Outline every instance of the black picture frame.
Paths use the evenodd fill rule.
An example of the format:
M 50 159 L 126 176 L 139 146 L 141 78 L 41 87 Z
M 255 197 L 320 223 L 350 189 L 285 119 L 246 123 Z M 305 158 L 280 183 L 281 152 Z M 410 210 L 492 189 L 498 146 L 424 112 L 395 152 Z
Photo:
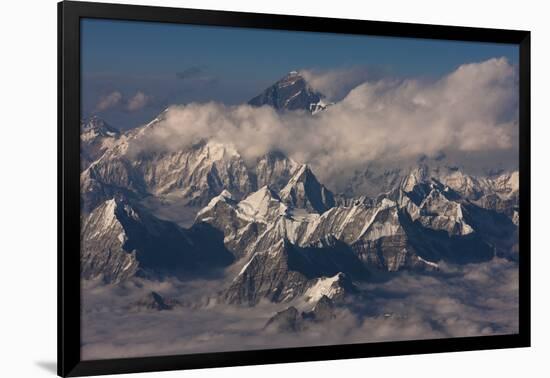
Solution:
M 58 4 L 58 375 L 63 376 L 75 376 L 206 368 L 230 366 L 357 358 L 522 347 L 530 346 L 531 325 L 530 320 L 530 31 L 524 31 L 370 21 L 218 11 L 161 7 L 63 1 Z M 134 358 L 82 361 L 80 357 L 80 273 L 79 248 L 80 244 L 79 159 L 80 85 L 80 18 L 97 18 L 269 29 L 450 40 L 517 44 L 519 49 L 520 194 L 522 220 L 519 229 L 520 254 L 519 269 L 519 333 L 510 335 L 470 337 L 292 348 Z

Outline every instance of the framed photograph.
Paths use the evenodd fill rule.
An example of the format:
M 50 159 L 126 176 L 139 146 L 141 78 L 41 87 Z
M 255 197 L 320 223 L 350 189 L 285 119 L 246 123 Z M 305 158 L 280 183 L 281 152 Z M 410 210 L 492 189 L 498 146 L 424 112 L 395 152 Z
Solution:
M 59 274 L 58 375 L 75 376 L 520 347 L 530 346 L 530 33 L 521 31 L 183 9 L 63 1 L 58 4 L 59 34 L 59 181 L 58 202 Z

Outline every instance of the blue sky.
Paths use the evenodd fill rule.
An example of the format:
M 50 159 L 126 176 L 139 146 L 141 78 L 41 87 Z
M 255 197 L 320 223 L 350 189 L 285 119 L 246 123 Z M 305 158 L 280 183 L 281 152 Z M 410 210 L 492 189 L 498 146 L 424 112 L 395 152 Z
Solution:
M 169 104 L 178 103 L 216 101 L 232 104 L 244 103 L 289 71 L 303 69 L 329 70 L 356 67 L 367 67 L 380 75 L 395 77 L 415 77 L 429 80 L 438 78 L 452 71 L 462 64 L 481 61 L 494 57 L 506 57 L 513 65 L 518 63 L 518 48 L 514 45 L 426 40 L 418 39 L 362 36 L 253 29 L 85 19 L 81 23 L 82 116 L 96 113 L 115 126 L 124 129 L 131 128 L 148 121 Z M 98 103 L 113 93 L 121 94 L 112 98 L 115 105 L 98 107 Z

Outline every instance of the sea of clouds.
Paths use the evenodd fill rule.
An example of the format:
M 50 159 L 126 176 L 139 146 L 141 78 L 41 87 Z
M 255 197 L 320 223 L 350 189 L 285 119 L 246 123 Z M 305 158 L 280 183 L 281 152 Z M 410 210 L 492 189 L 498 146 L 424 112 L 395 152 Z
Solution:
M 336 320 L 312 326 L 299 334 L 267 332 L 263 329 L 269 318 L 291 304 L 261 303 L 254 307 L 230 306 L 215 302 L 216 293 L 228 284 L 224 279 L 183 282 L 172 280 L 157 282 L 134 280 L 118 286 L 99 285 L 88 282 L 83 285 L 82 346 L 81 352 L 84 359 L 114 358 L 272 348 L 456 337 L 517 333 L 518 329 L 518 263 L 496 258 L 486 263 L 458 266 L 443 266 L 440 272 L 428 274 L 394 273 L 383 279 L 362 285 L 363 298 L 338 311 Z M 133 311 L 131 305 L 152 290 L 181 301 L 184 305 L 171 311 Z

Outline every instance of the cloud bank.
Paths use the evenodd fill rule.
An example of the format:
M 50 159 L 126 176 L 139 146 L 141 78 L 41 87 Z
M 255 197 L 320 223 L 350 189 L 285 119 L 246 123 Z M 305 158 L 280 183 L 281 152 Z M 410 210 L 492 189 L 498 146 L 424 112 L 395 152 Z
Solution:
M 163 119 L 136 144 L 137 151 L 176 151 L 206 139 L 232 144 L 249 163 L 271 150 L 280 150 L 297 161 L 309 163 L 322 180 L 329 182 L 360 168 L 370 161 L 408 161 L 420 155 L 437 156 L 443 151 L 453 155 L 468 155 L 479 152 L 490 153 L 514 152 L 517 147 L 518 116 L 517 111 L 517 70 L 504 58 L 497 58 L 478 63 L 466 64 L 436 81 L 428 82 L 412 79 L 367 81 L 355 87 L 339 102 L 314 116 L 304 112 L 278 113 L 268 107 L 255 108 L 246 105 L 228 106 L 216 103 L 192 104 L 170 107 L 165 113 Z M 331 78 L 327 75 L 322 85 L 330 87 Z
M 444 267 L 444 272 L 423 275 L 404 273 L 392 274 L 388 281 L 366 284 L 362 289 L 368 297 L 354 303 L 356 308 L 339 310 L 334 320 L 329 323 L 322 323 L 298 334 L 290 333 L 266 333 L 263 328 L 269 318 L 291 304 L 262 303 L 252 308 L 202 302 L 199 306 L 186 305 L 172 311 L 128 311 L 126 306 L 152 290 L 167 296 L 175 297 L 183 303 L 200 302 L 199 297 L 220 290 L 227 282 L 212 281 L 180 282 L 176 281 L 128 283 L 124 286 L 84 286 L 82 328 L 83 335 L 82 357 L 88 359 L 130 357 L 239 350 L 421 339 L 458 337 L 516 333 L 518 329 L 518 268 L 516 263 L 497 258 L 489 262 L 458 267 Z

